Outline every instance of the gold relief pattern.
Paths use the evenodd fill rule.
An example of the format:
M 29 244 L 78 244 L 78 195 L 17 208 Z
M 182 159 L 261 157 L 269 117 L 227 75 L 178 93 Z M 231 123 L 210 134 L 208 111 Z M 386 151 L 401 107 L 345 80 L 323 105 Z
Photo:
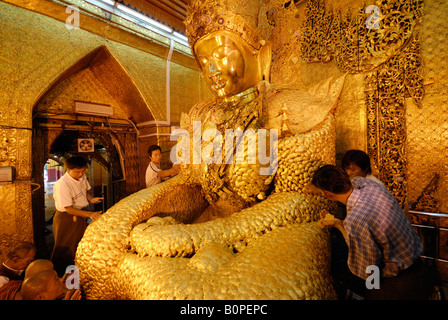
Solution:
M 399 54 L 391 58 L 375 71 L 366 75 L 365 82 L 365 87 L 367 114 L 367 125 L 368 153 L 372 160 L 374 170 L 403 206 L 406 200 L 406 151 L 405 146 L 407 133 L 406 126 L 405 94 L 408 92 L 413 98 L 415 104 L 421 107 L 423 96 L 423 79 L 421 75 L 421 61 L 419 53 L 418 33 L 406 48 Z
M 377 21 L 373 11 L 366 10 L 366 6 L 360 8 L 354 17 L 348 10 L 343 16 L 340 12 L 326 11 L 324 1 L 308 1 L 302 36 L 302 59 L 308 62 L 326 61 L 334 61 L 341 71 L 352 73 L 365 73 L 365 94 L 367 125 L 367 151 L 372 160 L 373 170 L 403 206 L 406 200 L 406 160 L 405 147 L 406 137 L 405 94 L 410 94 L 416 105 L 421 107 L 424 94 L 423 86 L 422 65 L 418 32 L 416 30 L 422 18 L 422 0 L 379 1 L 371 10 L 377 10 L 381 19 Z M 373 25 L 376 21 L 380 25 Z
M 32 211 L 31 198 L 31 194 L 30 190 L 32 185 L 25 183 L 15 183 L 16 189 L 15 197 L 16 211 L 16 219 L 17 231 L 19 239 L 24 239 L 20 241 L 33 241 L 33 222 L 32 215 L 28 214 Z
M 365 99 L 366 103 L 367 133 L 367 152 L 370 156 L 371 160 L 372 171 L 374 175 L 378 175 L 379 170 L 378 166 L 379 160 L 377 152 L 379 143 L 377 134 L 378 130 L 378 112 L 377 108 L 378 94 L 377 90 L 378 84 L 378 80 L 375 72 L 371 72 L 366 74 L 365 79 Z
M 193 48 L 195 42 L 203 36 L 213 31 L 221 30 L 225 30 L 233 32 L 241 37 L 250 45 L 254 48 L 259 48 L 261 39 L 258 33 L 258 27 L 256 23 L 259 12 L 260 1 L 256 0 L 234 1 L 226 1 L 206 0 L 199 2 L 192 2 L 187 9 L 187 17 L 185 21 L 187 34 L 191 48 Z
M 219 197 L 224 197 L 228 200 L 232 199 L 238 203 L 246 201 L 255 203 L 257 196 L 262 197 L 267 188 L 265 181 L 269 176 L 258 175 L 259 166 L 253 164 L 249 165 L 246 160 L 240 164 L 235 164 L 235 159 L 230 163 L 226 163 L 226 152 L 221 153 L 221 163 L 202 164 L 194 164 L 182 165 L 183 176 L 185 180 L 194 183 L 201 183 L 202 191 L 209 203 L 215 203 Z M 219 131 L 224 138 L 226 130 L 236 128 L 247 130 L 253 130 L 258 129 L 263 121 L 262 111 L 265 97 L 262 90 L 248 90 L 245 94 L 228 102 L 217 103 L 211 99 L 200 103 L 193 107 L 189 116 L 183 114 L 182 125 L 194 137 L 193 121 L 199 121 L 203 122 L 202 133 L 210 129 Z M 186 144 L 182 149 L 190 149 L 190 154 L 194 153 L 194 141 L 186 140 L 181 142 Z M 201 146 L 201 153 L 206 151 L 209 142 L 203 142 Z M 249 141 L 244 148 L 244 158 L 248 155 Z M 258 140 L 254 147 L 258 151 Z
M 8 133 L 8 130 L 4 129 L 0 129 L 0 162 L 7 162 L 9 159 L 10 152 L 9 151 L 9 141 L 7 133 Z
M 20 151 L 20 155 L 18 158 L 16 166 L 17 172 L 17 179 L 31 179 L 31 170 L 32 166 L 30 162 L 31 160 L 31 146 L 29 142 L 32 138 L 32 130 L 18 130 L 17 135 L 17 144 Z
M 14 221 L 15 217 L 13 213 L 15 209 L 14 196 L 16 194 L 15 189 L 15 185 L 10 184 L 8 185 L 4 185 L 0 186 L 0 194 L 2 201 L 2 209 L 1 213 L 2 213 L 1 217 L 2 229 L 7 230 L 11 230 L 11 233 L 14 233 L 15 229 Z
M 21 241 L 28 241 L 33 242 L 33 233 L 32 216 L 27 213 L 31 211 L 31 199 L 30 184 L 16 183 L 7 185 L 0 186 L 0 196 L 2 208 L 0 212 L 1 229 L 3 231 L 0 235 L 0 257 L 3 262 L 9 249 L 18 242 Z
M 268 43 L 275 44 L 272 47 L 273 58 L 272 58 L 270 75 L 271 79 L 271 83 L 274 83 L 280 87 L 295 88 L 299 88 L 303 86 L 303 81 L 301 78 L 301 68 L 300 57 L 301 53 L 300 42 L 300 32 L 301 21 L 297 18 L 300 14 L 300 7 L 292 5 L 285 7 L 286 0 L 272 0 L 267 2 L 265 8 L 265 13 L 259 17 L 259 25 L 260 33 L 267 39 Z
M 9 184 L 11 185 L 4 185 L 0 186 L 0 199 L 2 199 L 2 209 L 0 213 L 1 228 L 3 232 L 0 235 L 0 259 L 1 257 L 3 262 L 9 249 L 19 240 L 20 235 L 15 233 L 16 229 L 14 211 L 15 213 L 15 185 Z
M 422 0 L 382 0 L 375 7 L 381 18 L 378 22 L 379 26 L 374 24 L 370 26 L 370 22 L 376 22 L 374 15 L 375 11 L 366 10 L 366 6 L 360 8 L 354 16 L 349 10 L 344 14 L 326 8 L 323 0 L 310 0 L 306 8 L 306 18 L 302 27 L 301 48 L 303 60 L 309 62 L 325 62 L 333 60 L 342 71 L 353 73 L 363 72 L 374 69 L 391 57 L 399 53 L 411 38 L 416 25 L 421 19 L 421 12 Z
M 376 135 L 377 133 L 378 148 L 376 152 L 378 159 L 377 165 L 380 170 L 379 177 L 397 199 L 402 206 L 406 198 L 405 180 L 406 158 L 404 144 L 406 140 L 405 112 L 404 105 L 404 91 L 402 67 L 402 56 L 394 57 L 379 68 L 377 72 L 378 83 L 377 107 L 378 125 Z M 374 150 L 369 151 L 374 153 Z
M 125 156 L 126 178 L 126 192 L 129 194 L 136 192 L 140 189 L 139 169 L 139 165 L 137 141 L 137 135 L 132 133 L 133 134 L 126 134 L 118 135 L 123 144 L 125 148 Z
M 436 173 L 433 177 L 428 185 L 423 189 L 422 194 L 418 197 L 414 207 L 411 209 L 425 212 L 439 212 L 440 204 L 438 197 L 437 192 L 439 188 L 440 174 Z
M 309 184 L 315 171 L 324 164 L 334 164 L 335 144 L 335 140 L 334 115 L 329 114 L 323 123 L 313 130 L 302 135 L 294 135 L 284 138 L 279 142 L 278 151 L 279 156 L 278 169 L 275 178 L 275 192 L 292 191 L 301 192 Z M 318 159 L 316 155 L 320 155 Z
M 13 128 L 9 128 L 7 129 L 2 129 L 1 142 L 2 156 L 1 154 L 2 159 L 1 160 L 5 162 L 5 165 L 10 166 L 15 166 L 16 160 L 17 160 L 16 155 L 17 148 L 16 144 L 17 138 L 17 129 Z
M 16 171 L 16 179 L 29 179 L 31 173 L 30 166 L 30 152 L 28 143 L 31 139 L 31 130 L 15 128 L 13 123 L 9 122 L 8 128 L 0 128 L 0 162 L 2 165 L 15 167 Z
M 421 53 L 423 67 L 423 74 L 425 82 L 425 93 L 421 109 L 411 101 L 406 99 L 407 144 L 406 142 L 408 170 L 407 174 L 408 186 L 408 195 L 411 207 L 421 195 L 425 188 L 431 181 L 435 174 L 439 174 L 438 189 L 432 194 L 438 202 L 438 212 L 448 213 L 448 167 L 448 82 L 448 37 L 446 37 L 446 31 L 448 27 L 448 21 L 445 16 L 448 11 L 448 1 L 425 0 L 423 20 L 419 29 Z

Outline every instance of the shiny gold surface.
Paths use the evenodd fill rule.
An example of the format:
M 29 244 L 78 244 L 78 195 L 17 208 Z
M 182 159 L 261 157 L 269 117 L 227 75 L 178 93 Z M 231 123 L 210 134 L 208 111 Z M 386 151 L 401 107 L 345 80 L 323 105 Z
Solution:
M 367 144 L 365 148 L 371 158 L 374 171 L 404 207 L 407 200 L 406 189 L 407 185 L 406 148 L 406 112 L 404 103 L 405 95 L 410 95 L 417 106 L 421 106 L 424 93 L 422 73 L 422 63 L 418 30 L 422 17 L 422 1 L 410 1 L 400 0 L 379 2 L 375 7 L 381 18 L 377 27 L 367 23 L 374 17 L 372 11 L 366 10 L 368 5 L 360 5 L 358 10 L 351 14 L 348 10 L 343 15 L 340 8 L 337 12 L 327 7 L 325 2 L 316 0 L 307 2 L 301 44 L 302 58 L 308 62 L 334 62 L 341 71 L 357 74 L 363 74 L 365 78 L 364 88 Z
M 367 125 L 368 137 L 368 151 L 378 176 L 404 207 L 406 201 L 406 150 L 403 146 L 406 140 L 406 125 L 404 95 L 406 86 L 423 90 L 422 80 L 418 78 L 420 65 L 419 61 L 411 58 L 419 55 L 418 39 L 414 37 L 410 46 L 406 48 L 398 55 L 388 61 L 378 69 L 376 73 L 366 76 Z M 421 96 L 414 98 L 417 103 L 421 103 Z M 415 76 L 396 76 L 408 73 Z
M 0 186 L 0 197 L 2 205 L 2 209 L 0 217 L 2 228 L 2 234 L 0 234 L 0 256 L 5 258 L 10 248 L 14 246 L 17 242 L 24 241 L 28 241 L 33 242 L 33 223 L 32 218 L 29 214 L 29 209 L 31 206 L 31 188 L 29 184 L 23 183 L 15 183 L 17 184 L 12 184 Z M 20 201 L 15 200 L 20 198 Z
M 189 191 L 180 178 L 175 178 L 153 188 L 143 190 L 124 200 L 108 212 L 99 223 L 90 226 L 78 249 L 77 261 L 82 271 L 82 281 L 89 298 L 96 299 L 315 299 L 329 299 L 333 298 L 328 276 L 328 238 L 319 227 L 312 223 L 297 224 L 315 219 L 315 201 L 296 192 L 277 193 L 258 205 L 239 212 L 228 218 L 197 224 L 180 224 L 177 219 L 191 217 L 204 204 L 197 189 Z M 161 210 L 181 211 L 185 216 L 175 215 L 177 222 L 170 218 L 153 218 L 142 224 L 137 223 Z M 184 197 L 191 200 L 181 204 L 177 199 L 179 187 Z M 268 282 L 270 290 L 260 290 Z M 124 249 L 130 241 L 132 250 Z M 299 281 L 303 284 L 299 287 L 294 284 Z M 266 279 L 266 270 L 269 275 Z
M 261 45 L 260 41 L 264 40 L 259 33 L 258 17 L 263 3 L 257 0 L 239 1 L 213 0 L 206 0 L 204 1 L 191 1 L 187 9 L 187 16 L 185 20 L 187 35 L 191 47 L 194 48 L 195 42 L 205 36 L 217 31 L 229 31 L 235 34 L 243 40 L 254 49 L 258 49 Z
M 303 55 L 308 64 L 290 63 L 288 67 L 300 68 L 304 83 L 337 73 L 331 63 L 352 74 L 347 76 L 336 114 L 337 152 L 340 156 L 349 149 L 358 148 L 367 151 L 373 160 L 374 170 L 403 204 L 408 201 L 412 207 L 436 173 L 440 175 L 438 189 L 433 193 L 440 212 L 447 212 L 446 191 L 448 187 L 446 158 L 447 150 L 446 140 L 447 106 L 446 96 L 447 44 L 446 37 L 442 36 L 448 25 L 442 13 L 448 10 L 446 2 L 430 0 L 424 1 L 390 1 L 375 3 L 382 14 L 382 29 L 367 30 L 364 26 L 369 14 L 365 12 L 364 2 L 356 1 L 334 3 L 319 1 L 308 1 L 304 25 L 307 31 L 302 37 Z M 300 8 L 296 8 L 296 16 L 302 12 Z M 330 61 L 326 65 L 319 61 Z
M 196 42 L 194 48 L 195 56 L 198 62 L 203 76 L 213 94 L 221 98 L 231 97 L 244 91 L 256 85 L 261 79 L 261 75 L 259 69 L 258 57 L 249 46 L 238 40 L 238 37 L 232 33 L 227 31 L 219 31 L 205 36 Z
M 302 191 L 311 181 L 314 172 L 319 168 L 325 164 L 334 164 L 335 148 L 334 116 L 330 114 L 322 125 L 308 133 L 300 135 L 294 135 L 281 140 L 279 144 L 279 165 L 275 181 L 275 185 L 276 191 Z
M 271 51 L 268 43 L 260 42 L 259 51 L 250 50 L 249 30 L 240 33 L 241 26 L 253 25 L 253 14 L 243 18 L 235 13 L 248 10 L 245 4 L 231 2 L 223 7 L 218 6 L 219 2 L 206 2 L 208 10 L 200 10 L 205 4 L 195 0 L 190 8 L 187 29 L 196 31 L 191 40 L 194 45 L 194 52 L 205 80 L 216 97 L 196 104 L 189 113 L 182 116 L 180 124 L 187 134 L 183 136 L 179 145 L 183 162 L 180 175 L 163 183 L 136 193 L 118 203 L 88 228 L 78 248 L 76 262 L 82 272 L 82 283 L 89 299 L 334 299 L 329 277 L 329 259 L 328 234 L 314 223 L 319 217 L 320 209 L 334 210 L 334 205 L 320 196 L 305 193 L 304 189 L 313 173 L 322 163 L 335 163 L 335 125 L 333 113 L 344 82 L 344 77 L 330 81 L 313 88 L 297 90 L 270 84 L 266 76 L 271 62 Z M 225 154 L 218 154 L 215 162 L 194 162 L 194 154 L 210 151 L 210 140 L 202 139 L 195 145 L 195 133 L 200 133 L 200 137 L 211 131 L 215 133 L 215 139 L 230 129 L 253 130 L 265 128 L 267 123 L 269 129 L 278 129 L 279 139 L 278 175 L 260 175 L 260 162 L 253 164 L 248 161 L 249 149 L 260 146 L 260 140 L 244 148 L 245 159 L 243 163 L 219 161 L 225 158 Z M 294 117 L 294 113 L 305 113 L 313 108 L 314 112 L 309 123 Z M 223 14 L 223 21 L 229 22 L 224 29 L 216 12 Z M 270 107 L 277 111 L 269 114 Z M 279 118 L 270 122 L 270 118 Z
M 434 212 L 438 213 L 440 210 L 440 201 L 437 194 L 439 190 L 440 174 L 436 173 L 433 177 L 428 185 L 426 185 L 421 194 L 416 200 L 414 205 L 412 207 L 413 210 L 423 212 Z
M 324 61 L 334 61 L 340 69 L 348 72 L 355 73 L 372 70 L 393 56 L 398 54 L 412 36 L 416 25 L 422 15 L 422 1 L 408 1 L 404 0 L 382 1 L 374 4 L 380 17 L 380 24 L 376 27 L 372 9 L 367 10 L 369 5 L 360 3 L 357 9 L 350 12 L 338 4 L 339 10 L 332 10 L 331 3 L 318 0 L 309 0 L 305 11 L 306 17 L 303 25 L 301 41 L 301 48 L 302 58 L 307 62 Z
M 432 195 L 438 203 L 438 212 L 448 213 L 448 164 L 447 160 L 448 148 L 448 79 L 446 75 L 448 71 L 448 38 L 444 36 L 444 32 L 448 27 L 448 22 L 445 18 L 444 12 L 448 11 L 448 1 L 424 1 L 422 21 L 419 32 L 421 58 L 423 67 L 419 71 L 424 80 L 424 96 L 421 104 L 417 104 L 409 97 L 405 98 L 406 114 L 406 132 L 407 176 L 408 182 L 407 187 L 408 199 L 411 205 L 423 194 L 426 186 L 430 184 L 435 175 L 439 174 L 438 188 Z

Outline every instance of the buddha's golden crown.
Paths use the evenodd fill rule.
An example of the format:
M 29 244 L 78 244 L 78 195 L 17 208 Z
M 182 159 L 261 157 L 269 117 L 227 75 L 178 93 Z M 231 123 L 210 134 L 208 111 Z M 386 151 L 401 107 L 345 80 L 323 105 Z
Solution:
M 260 47 L 260 37 L 257 25 L 261 0 L 192 0 L 187 9 L 187 17 L 185 21 L 188 40 L 192 49 L 196 41 L 202 37 L 215 31 L 224 30 L 232 32 L 241 37 L 256 50 Z

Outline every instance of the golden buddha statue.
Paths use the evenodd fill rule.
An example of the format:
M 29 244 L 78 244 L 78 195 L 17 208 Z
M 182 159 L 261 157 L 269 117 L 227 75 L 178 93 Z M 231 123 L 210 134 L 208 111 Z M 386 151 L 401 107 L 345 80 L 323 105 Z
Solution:
M 259 0 L 244 1 L 194 0 L 189 6 L 186 22 L 189 41 L 202 74 L 215 98 L 199 103 L 182 116 L 180 138 L 176 148 L 172 152 L 176 161 L 180 159 L 181 171 L 177 177 L 130 195 L 111 208 L 97 221 L 89 225 L 78 247 L 76 262 L 80 269 L 81 283 L 89 299 L 330 299 L 334 297 L 329 275 L 329 245 L 327 232 L 316 224 L 322 209 L 331 210 L 335 207 L 323 197 L 305 192 L 314 171 L 325 163 L 334 163 L 335 134 L 333 110 L 342 84 L 341 80 L 312 90 L 289 90 L 270 84 L 271 45 L 265 42 L 257 26 L 263 2 Z M 238 140 L 237 133 L 255 132 L 257 139 L 244 143 L 244 137 Z M 251 152 L 264 148 L 265 162 L 260 151 L 251 162 Z M 238 149 L 243 156 L 238 158 Z
M 183 160 L 182 168 L 183 176 L 189 183 L 201 185 L 202 191 L 210 205 L 197 222 L 230 215 L 243 208 L 254 204 L 259 199 L 265 199 L 264 193 L 269 188 L 270 175 L 260 175 L 260 165 L 256 160 L 249 164 L 249 159 L 236 163 L 236 149 L 240 146 L 244 147 L 245 142 L 243 134 L 248 133 L 255 134 L 257 130 L 263 127 L 264 90 L 262 80 L 266 75 L 269 69 L 269 63 L 261 64 L 260 61 L 270 54 L 269 46 L 265 46 L 262 50 L 257 50 L 232 32 L 225 30 L 218 30 L 202 37 L 192 45 L 194 53 L 203 77 L 216 98 L 195 105 L 188 115 L 183 114 L 181 118 L 181 127 L 187 131 L 188 140 L 184 141 L 185 147 L 180 142 L 181 150 L 191 149 L 192 153 L 200 151 L 199 158 L 206 161 L 196 161 L 191 157 Z M 203 140 L 200 147 L 193 150 L 190 146 L 191 136 L 196 134 L 194 126 L 195 122 L 201 125 L 199 137 Z M 210 144 L 209 139 L 202 139 L 207 132 L 211 133 L 217 148 L 209 148 L 213 155 L 207 153 L 207 148 Z M 250 183 L 242 183 L 240 177 L 243 172 L 252 178 Z M 257 152 L 262 143 L 256 143 L 248 147 Z M 270 150 L 265 150 L 268 155 L 276 150 Z M 236 130 L 243 138 L 238 139 Z M 247 158 L 248 149 L 243 156 Z M 235 158 L 229 161 L 229 156 Z M 213 158 L 207 161 L 206 157 Z

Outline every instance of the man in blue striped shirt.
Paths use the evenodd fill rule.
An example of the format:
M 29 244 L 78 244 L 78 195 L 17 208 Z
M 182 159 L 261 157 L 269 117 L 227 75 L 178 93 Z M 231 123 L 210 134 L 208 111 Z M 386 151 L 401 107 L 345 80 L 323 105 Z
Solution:
M 395 197 L 384 188 L 374 182 L 361 177 L 355 177 L 351 182 L 345 171 L 340 168 L 330 165 L 326 165 L 315 172 L 311 183 L 321 190 L 326 198 L 334 201 L 338 201 L 347 206 L 347 216 L 343 221 L 338 219 L 322 219 L 321 223 L 328 226 L 335 227 L 343 234 L 348 247 L 348 265 L 351 272 L 362 279 L 368 279 L 373 266 L 380 270 L 381 275 L 379 289 L 366 290 L 366 299 L 428 299 L 433 287 L 423 264 L 420 258 L 423 248 L 420 238 L 410 223 Z

